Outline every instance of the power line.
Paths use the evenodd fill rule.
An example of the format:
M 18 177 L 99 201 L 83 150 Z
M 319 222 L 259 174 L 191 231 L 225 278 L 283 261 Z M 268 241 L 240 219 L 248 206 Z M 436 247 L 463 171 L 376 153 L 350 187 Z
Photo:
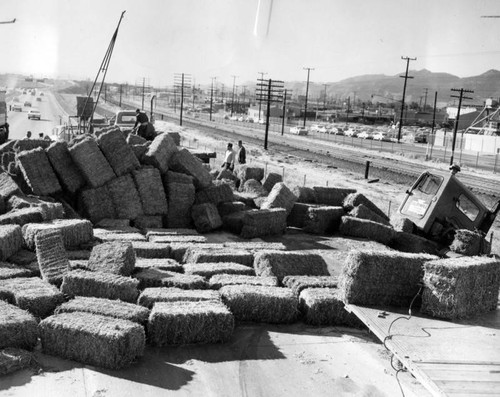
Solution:
M 397 141 L 400 143 L 401 135 L 403 120 L 403 116 L 405 101 L 405 95 L 406 89 L 407 79 L 413 79 L 413 77 L 412 76 L 408 76 L 409 64 L 410 60 L 415 60 L 418 58 L 402 57 L 400 58 L 407 61 L 405 76 L 399 76 L 405 79 L 404 84 L 401 109 L 400 118 Z

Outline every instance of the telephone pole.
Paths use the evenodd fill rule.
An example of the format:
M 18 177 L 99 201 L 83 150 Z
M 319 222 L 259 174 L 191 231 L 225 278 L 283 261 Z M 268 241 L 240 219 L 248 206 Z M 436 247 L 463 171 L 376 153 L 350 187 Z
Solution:
M 424 106 L 423 110 L 425 113 L 426 109 L 427 98 L 428 92 L 428 88 L 424 88 Z
M 324 110 L 326 110 L 326 105 L 327 89 L 327 84 L 323 84 L 324 86 Z
M 258 116 L 259 120 L 257 122 L 261 119 L 261 107 L 262 99 L 263 98 L 259 97 L 259 111 Z M 259 72 L 257 73 L 261 75 L 259 82 L 263 80 L 263 76 L 267 74 L 267 72 Z
M 303 70 L 307 70 L 307 77 L 306 90 L 305 103 L 304 118 L 303 122 L 303 126 L 306 127 L 307 110 L 308 96 L 309 81 L 310 71 L 315 69 L 313 68 L 305 68 L 304 66 Z
M 231 111 L 230 115 L 233 116 L 234 105 L 235 87 L 235 81 L 238 76 L 233 75 L 230 77 L 233 77 L 233 83 L 232 98 L 231 107 Z
M 216 77 L 211 77 L 212 82 L 211 83 L 211 89 L 210 106 L 210 121 L 212 121 L 213 103 L 214 84 L 214 82 L 216 79 Z
M 418 58 L 402 57 L 400 58 L 407 61 L 405 76 L 399 76 L 405 79 L 404 84 L 401 109 L 399 125 L 397 142 L 400 143 L 401 135 L 403 120 L 403 115 L 405 104 L 405 96 L 407 81 L 408 78 L 413 79 L 413 76 L 408 76 L 409 64 L 410 60 L 415 60 Z
M 145 109 L 144 108 L 144 104 L 145 88 L 145 79 L 143 76 L 142 91 L 142 101 L 141 110 Z
M 455 121 L 454 131 L 452 143 L 452 153 L 450 159 L 450 166 L 453 164 L 455 147 L 456 142 L 456 138 L 458 127 L 460 112 L 462 101 L 464 99 L 471 99 L 473 98 L 463 96 L 464 93 L 474 93 L 474 91 L 461 88 L 462 89 L 452 89 L 450 90 L 456 92 L 460 92 L 460 96 L 452 95 L 450 96 L 454 98 L 459 98 L 459 102 L 456 116 Z

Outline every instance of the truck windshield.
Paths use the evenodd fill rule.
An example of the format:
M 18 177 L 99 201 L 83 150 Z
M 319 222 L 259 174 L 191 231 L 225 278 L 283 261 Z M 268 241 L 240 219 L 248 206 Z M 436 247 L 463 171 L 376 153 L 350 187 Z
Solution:
M 416 187 L 417 190 L 425 194 L 430 195 L 435 195 L 437 192 L 443 181 L 443 177 L 436 175 L 427 174 L 419 183 Z

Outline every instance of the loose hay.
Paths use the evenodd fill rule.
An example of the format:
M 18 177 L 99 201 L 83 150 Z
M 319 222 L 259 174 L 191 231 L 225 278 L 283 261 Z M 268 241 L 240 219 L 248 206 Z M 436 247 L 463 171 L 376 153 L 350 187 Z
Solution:
M 100 298 L 78 296 L 73 299 L 60 305 L 55 311 L 55 314 L 74 312 L 83 312 L 101 315 L 130 321 L 141 324 L 145 324 L 149 316 L 149 310 L 142 306 L 117 300 L 112 300 Z
M 284 208 L 288 215 L 291 211 L 296 200 L 295 196 L 288 188 L 284 183 L 278 181 L 271 190 L 265 201 L 261 204 L 261 209 Z
M 130 365 L 137 357 L 142 355 L 145 347 L 145 336 L 144 329 L 141 325 L 125 320 L 87 313 L 75 312 L 73 313 L 63 313 L 47 318 L 40 323 L 40 335 L 44 353 L 57 356 L 86 364 L 113 369 L 119 369 Z
M 343 206 L 349 211 L 358 206 L 362 204 L 388 222 L 390 220 L 388 216 L 370 200 L 367 197 L 360 193 L 352 193 L 346 197 L 344 201 Z
M 337 288 L 338 284 L 338 278 L 331 276 L 285 276 L 282 281 L 283 285 L 289 288 L 298 296 L 301 292 L 301 291 L 307 288 Z
M 148 332 L 148 340 L 154 345 L 160 346 L 167 345 L 179 345 L 197 343 L 224 343 L 230 340 L 234 329 L 234 316 L 222 302 L 164 302 L 156 303 L 153 308 L 150 315 L 147 328 Z
M 403 253 L 390 251 L 350 251 L 344 263 L 339 279 L 339 289 L 344 302 L 363 305 L 383 305 L 404 307 L 408 308 L 419 290 L 419 285 L 423 277 L 423 263 L 437 258 L 435 256 L 424 254 Z
M 172 155 L 178 151 L 177 146 L 171 137 L 167 134 L 160 134 L 152 141 L 147 151 L 143 157 L 143 162 L 146 164 L 152 165 L 160 170 L 161 173 L 164 174 L 168 171 L 169 167 L 169 163 Z
M 219 292 L 207 289 L 199 290 L 194 289 L 192 290 L 186 290 L 178 288 L 168 288 L 163 287 L 159 288 L 146 288 L 139 296 L 137 303 L 151 309 L 156 302 L 161 302 L 192 301 L 196 302 L 203 301 L 220 301 L 220 296 Z
M 188 275 L 199 275 L 208 278 L 218 274 L 225 274 L 248 275 L 250 276 L 255 275 L 253 268 L 243 265 L 236 263 L 226 262 L 208 263 L 189 263 L 184 265 L 184 273 Z
M 28 184 L 34 194 L 40 196 L 47 196 L 61 191 L 61 187 L 55 173 L 51 166 L 46 153 L 42 148 L 38 148 L 18 153 L 16 157 L 25 180 Z
M 116 241 L 114 242 L 109 242 L 97 245 L 92 250 L 88 263 L 89 269 L 94 271 L 101 272 L 111 273 L 124 276 L 130 276 L 134 270 L 136 257 L 135 254 L 134 249 L 131 242 L 122 242 Z
M 129 219 L 133 220 L 144 213 L 139 194 L 136 188 L 132 177 L 129 173 L 113 180 L 107 185 L 108 187 L 117 217 L 123 219 Z
M 133 241 L 132 246 L 135 252 L 136 257 L 149 258 L 169 258 L 171 251 L 170 245 L 166 244 L 156 243 L 141 241 Z
M 28 269 L 11 263 L 5 262 L 0 262 L 0 280 L 13 278 L 20 277 L 30 277 L 33 273 Z
M 183 259 L 185 263 L 227 262 L 238 263 L 252 268 L 254 259 L 254 254 L 248 251 L 243 250 L 229 249 L 228 248 L 221 250 L 208 250 L 204 249 L 188 248 Z
M 23 244 L 23 239 L 21 227 L 18 225 L 0 225 L 0 261 L 3 261 L 10 257 L 20 250 Z
M 0 348 L 11 347 L 21 348 L 31 350 L 36 346 L 38 339 L 38 325 L 33 315 L 9 303 L 0 300 Z
M 216 274 L 210 278 L 209 283 L 209 287 L 212 289 L 219 289 L 227 285 L 253 285 L 274 287 L 278 287 L 278 281 L 276 277 L 262 277 L 246 275 L 224 274 Z
M 83 190 L 79 196 L 79 202 L 81 210 L 94 224 L 104 219 L 115 218 L 116 216 L 115 210 L 109 189 L 106 185 L 98 188 Z
M 209 172 L 202 164 L 199 160 L 186 149 L 182 149 L 172 155 L 169 166 L 173 171 L 180 172 L 193 176 L 194 180 L 193 181 L 196 188 L 201 189 L 209 187 L 212 183 L 212 178 Z
M 193 184 L 173 182 L 165 186 L 168 193 L 168 211 L 166 219 L 166 223 L 169 228 L 188 228 L 192 226 L 191 212 L 195 199 L 195 188 Z
M 68 249 L 75 248 L 92 241 L 94 236 L 93 230 L 91 222 L 85 219 L 57 219 L 52 221 L 43 223 L 32 223 L 24 225 L 22 229 L 22 233 L 26 246 L 30 249 L 35 249 L 35 237 L 41 230 L 58 230 L 61 234 L 63 241 L 64 247 Z
M 64 189 L 70 193 L 74 193 L 79 189 L 84 186 L 85 180 L 72 158 L 69 151 L 67 142 L 63 141 L 59 141 L 51 144 L 46 150 L 47 156 Z
M 395 231 L 390 227 L 379 223 L 364 219 L 356 218 L 349 216 L 342 216 L 339 232 L 344 235 L 349 236 L 363 238 L 379 242 L 383 244 L 388 245 L 395 235 Z
M 350 194 L 356 193 L 355 189 L 344 188 L 328 187 L 323 187 L 315 186 L 313 188 L 315 196 L 315 203 L 332 206 L 342 206 L 345 198 Z
M 349 212 L 349 216 L 365 219 L 380 223 L 389 226 L 391 226 L 390 222 L 386 219 L 382 217 L 363 204 L 360 204 L 355 207 Z
M 285 288 L 254 285 L 229 285 L 222 287 L 219 291 L 223 301 L 234 315 L 236 320 L 241 321 L 249 321 L 269 323 L 290 323 L 297 319 L 298 311 L 298 300 L 291 290 Z
M 70 270 L 90 270 L 88 264 L 88 260 L 86 259 L 82 259 L 84 260 L 69 260 L 69 264 Z
M 198 191 L 196 194 L 195 203 L 198 204 L 211 203 L 217 206 L 221 203 L 228 202 L 232 202 L 234 198 L 233 196 L 233 192 L 228 184 L 220 184 L 218 185 L 213 185 Z
M 117 176 L 122 176 L 135 169 L 140 167 L 140 164 L 133 151 L 126 141 L 122 131 L 116 129 L 100 135 L 97 140 L 99 147 Z
M 240 236 L 247 239 L 271 235 L 279 235 L 284 233 L 287 227 L 286 223 L 287 213 L 285 209 L 281 208 L 253 210 L 243 212 L 241 232 L 240 231 Z
M 142 207 L 145 215 L 159 215 L 168 213 L 168 207 L 167 200 L 160 173 L 158 169 L 151 167 L 144 167 L 138 170 L 134 170 L 132 174 L 142 203 Z
M 95 272 L 80 270 L 75 270 L 65 274 L 61 288 L 61 292 L 70 296 L 81 296 L 96 297 L 110 299 L 119 299 L 128 302 L 135 302 L 138 295 L 137 289 L 139 282 L 133 278 L 121 276 L 109 273 Z
M 55 285 L 60 285 L 65 274 L 70 270 L 69 263 L 63 243 L 62 237 L 60 231 L 55 229 L 48 229 L 44 230 L 40 230 L 35 236 L 35 244 L 37 259 L 41 274 L 43 280 Z
M 303 231 L 310 233 L 323 235 L 333 233 L 338 230 L 342 217 L 345 213 L 343 207 L 323 206 L 318 206 L 314 207 L 309 207 L 307 211 L 307 215 L 304 220 Z
M 162 270 L 166 270 L 172 272 L 177 272 L 182 273 L 183 269 L 182 265 L 174 259 L 158 258 L 141 258 L 136 258 L 135 269 L 137 271 L 142 269 L 153 268 Z
M 300 275 L 319 276 L 329 276 L 326 261 L 318 254 L 303 252 L 271 251 L 264 251 L 255 254 L 254 267 L 256 275 L 261 276 L 272 276 L 277 277 L 280 282 L 286 276 Z
M 267 175 L 263 184 L 263 188 L 268 192 L 272 192 L 271 191 L 276 184 L 279 183 L 283 182 L 283 180 L 282 175 L 275 173 L 272 173 L 272 172 Z
M 223 224 L 219 214 L 215 205 L 211 203 L 206 203 L 192 206 L 192 211 L 191 216 L 197 231 L 201 233 L 206 233 L 220 228 Z
M 498 302 L 498 296 L 500 285 L 500 260 L 496 258 L 480 257 L 472 257 L 450 258 L 430 261 L 424 264 L 425 273 L 423 278 L 425 287 L 423 294 L 421 311 L 430 315 L 451 320 L 470 317 L 496 310 Z
M 467 256 L 474 256 L 486 254 L 486 255 L 491 253 L 491 245 L 485 238 L 481 232 L 466 230 L 468 229 L 460 229 L 455 231 L 454 240 L 450 246 L 450 250 L 459 254 Z

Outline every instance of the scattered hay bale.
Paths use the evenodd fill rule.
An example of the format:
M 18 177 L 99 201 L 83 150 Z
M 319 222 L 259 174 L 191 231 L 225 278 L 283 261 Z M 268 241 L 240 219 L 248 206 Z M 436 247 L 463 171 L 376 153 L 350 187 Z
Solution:
M 190 175 L 185 174 L 180 172 L 168 171 L 167 173 L 163 175 L 163 181 L 165 188 L 168 184 L 173 183 L 194 184 L 194 178 Z
M 130 220 L 126 219 L 114 219 L 104 218 L 95 224 L 96 229 L 97 228 L 109 229 L 111 230 L 116 229 L 120 229 L 130 227 Z
M 111 273 L 124 276 L 130 276 L 134 270 L 136 259 L 134 249 L 131 242 L 122 242 L 116 241 L 114 242 L 109 242 L 97 245 L 92 250 L 88 263 L 88 267 L 93 271 Z
M 171 248 L 171 257 L 180 262 L 184 262 L 184 257 L 188 249 L 207 249 L 205 250 L 214 249 L 223 249 L 223 243 L 190 242 L 186 243 L 182 242 L 179 242 L 170 244 Z
M 450 250 L 456 253 L 467 256 L 474 256 L 486 254 L 487 255 L 491 253 L 491 244 L 486 240 L 481 232 L 464 229 L 459 229 L 455 231 L 454 238 L 450 246 Z
M 132 246 L 135 252 L 136 257 L 149 258 L 169 258 L 171 253 L 171 249 L 169 244 L 154 243 L 145 241 L 133 241 Z
M 58 305 L 63 302 L 64 298 L 62 293 L 54 286 L 45 281 L 37 277 L 30 277 L 28 278 L 17 278 L 0 280 L 0 298 L 14 304 L 20 308 L 28 311 L 35 316 L 43 318 L 51 314 Z
M 149 241 L 153 243 L 162 243 L 166 244 L 179 243 L 204 243 L 208 240 L 205 236 L 201 235 L 153 235 L 149 237 Z
M 183 149 L 173 154 L 169 164 L 171 169 L 176 172 L 181 172 L 193 176 L 193 182 L 197 190 L 209 187 L 212 183 L 212 178 L 209 172 L 202 164 L 199 160 L 186 149 Z
M 80 207 L 87 217 L 94 223 L 96 223 L 104 219 L 112 219 L 116 217 L 115 209 L 108 186 L 103 186 L 95 189 L 87 189 L 82 191 L 79 196 Z
M 170 277 L 166 277 L 162 279 L 162 286 L 167 287 L 174 288 L 178 288 L 187 290 L 191 290 L 206 289 L 208 286 L 207 282 L 204 277 L 196 275 L 187 275 L 174 272 L 170 272 Z
M 92 314 L 79 312 L 63 313 L 47 318 L 40 323 L 40 334 L 42 346 L 44 353 L 99 367 L 114 369 L 124 368 L 132 363 L 137 357 L 142 355 L 145 347 L 145 335 L 144 328 L 140 325 L 130 321 Z
M 253 179 L 258 181 L 262 181 L 264 178 L 264 169 L 259 167 L 252 167 L 245 165 L 236 165 L 234 172 L 241 181 L 243 184 L 246 180 Z
M 31 350 L 36 346 L 38 339 L 38 325 L 33 315 L 9 303 L 0 300 L 0 348 L 11 347 L 21 348 Z
M 216 152 L 192 152 L 192 154 L 204 163 L 209 165 L 211 157 L 212 158 L 216 159 Z
M 91 222 L 85 219 L 57 219 L 52 221 L 43 223 L 32 223 L 24 225 L 22 229 L 22 233 L 26 246 L 30 249 L 35 249 L 35 237 L 40 231 L 49 229 L 52 230 L 58 230 L 61 234 L 64 246 L 67 249 L 78 247 L 93 240 L 94 234 Z
M 213 185 L 203 189 L 199 190 L 196 194 L 195 199 L 195 203 L 198 204 L 211 203 L 217 206 L 221 203 L 228 202 L 232 202 L 234 198 L 233 197 L 233 192 L 228 184 L 220 184 L 218 185 Z
M 127 174 L 113 180 L 107 185 L 111 196 L 117 217 L 123 219 L 129 219 L 133 220 L 144 213 L 139 194 L 137 190 L 131 175 Z
M 39 207 L 30 207 L 17 210 L 11 211 L 7 213 L 0 216 L 0 225 L 6 225 L 13 224 L 17 225 L 22 226 L 29 223 L 38 222 L 44 222 L 44 216 L 43 209 Z
M 94 139 L 90 138 L 86 138 L 81 141 L 71 146 L 69 149 L 70 154 L 75 164 L 76 164 L 87 183 L 93 188 L 101 187 L 116 177 L 116 175 Z
M 37 260 L 36 255 L 37 254 L 32 251 L 22 248 L 8 258 L 8 262 L 24 267 L 28 266 L 30 263 L 38 261 Z
M 342 216 L 345 214 L 343 207 L 321 206 L 308 208 L 307 216 L 304 221 L 303 230 L 309 233 L 324 235 L 333 233 L 338 230 Z
M 207 289 L 199 290 L 194 289 L 192 290 L 188 290 L 177 288 L 169 288 L 162 287 L 158 288 L 146 288 L 140 295 L 137 302 L 138 304 L 151 309 L 156 302 L 195 301 L 193 302 L 206 301 L 220 301 L 220 297 L 219 292 Z
M 144 157 L 147 152 L 149 147 L 149 146 L 148 142 L 143 144 L 134 144 L 130 145 L 131 148 L 134 154 L 142 165 Z
M 260 277 L 252 275 L 226 274 L 216 274 L 211 277 L 209 281 L 209 287 L 212 289 L 219 289 L 227 285 L 252 285 L 263 286 L 278 287 L 278 281 L 276 277 Z
M 231 171 L 226 169 L 224 169 L 219 172 L 216 178 L 218 180 L 229 180 L 235 182 L 239 181 L 238 177 Z
M 69 260 L 69 265 L 70 271 L 73 270 L 90 270 L 88 264 L 88 259 L 84 259 L 76 260 L 72 259 L 74 260 Z
M 286 223 L 287 213 L 285 209 L 281 208 L 274 208 L 272 209 L 268 209 L 254 210 L 242 212 L 243 216 L 242 221 L 242 226 L 240 236 L 247 239 L 271 235 L 279 235 L 284 233 L 286 229 Z
M 119 129 L 115 129 L 98 136 L 97 140 L 99 147 L 117 176 L 122 176 L 141 166 L 131 147 L 127 143 L 123 134 Z
M 319 276 L 329 276 L 326 261 L 318 254 L 303 252 L 275 251 L 264 251 L 255 254 L 254 267 L 256 275 L 261 276 L 275 276 L 280 281 L 286 276 L 300 275 Z
M 356 193 L 355 189 L 344 188 L 328 187 L 324 187 L 314 186 L 313 189 L 315 196 L 315 203 L 332 206 L 343 206 L 344 199 L 350 194 Z
M 316 197 L 314 189 L 312 188 L 300 186 L 295 186 L 291 191 L 297 198 L 297 203 L 314 204 L 316 203 Z
M 85 185 L 85 179 L 72 159 L 69 151 L 67 142 L 63 141 L 58 141 L 51 144 L 46 150 L 47 156 L 64 189 L 70 193 L 74 193 L 79 189 Z
M 177 146 L 180 146 L 181 138 L 180 134 L 177 132 L 167 132 L 167 135 L 169 135 Z
M 313 325 L 329 325 L 333 326 L 340 325 L 362 327 L 363 323 L 353 314 L 347 311 L 338 291 L 336 288 L 307 288 L 300 293 L 299 300 L 299 305 L 304 317 L 304 322 Z
M 0 196 L 4 197 L 6 199 L 12 195 L 17 194 L 21 194 L 21 191 L 19 187 L 12 177 L 6 172 L 0 172 Z
M 219 214 L 222 218 L 227 215 L 231 214 L 235 212 L 240 212 L 249 209 L 244 203 L 237 201 L 233 201 L 231 202 L 223 202 L 218 204 L 217 207 Z
M 437 258 L 435 256 L 424 254 L 403 253 L 392 251 L 350 251 L 347 256 L 340 275 L 338 285 L 344 302 L 363 305 L 382 305 L 408 307 L 418 292 L 423 275 L 423 263 Z
M 160 268 L 156 267 L 149 267 L 136 270 L 133 277 L 139 280 L 139 284 L 138 289 L 142 290 L 146 288 L 163 287 L 167 284 L 162 280 L 172 277 L 172 272 L 169 270 L 164 270 Z M 181 271 L 183 270 L 181 266 Z
M 339 232 L 344 235 L 349 236 L 363 238 L 379 242 L 383 244 L 388 245 L 395 235 L 395 231 L 390 227 L 379 223 L 364 219 L 356 218 L 349 216 L 343 216 L 341 219 L 341 223 L 339 228 Z
M 168 211 L 166 219 L 166 223 L 169 228 L 189 228 L 192 224 L 191 212 L 195 199 L 195 186 L 191 183 L 179 183 L 175 182 L 167 184 L 168 200 Z
M 25 180 L 28 184 L 34 194 L 40 196 L 47 196 L 61 191 L 61 187 L 47 156 L 43 148 L 38 148 L 18 153 L 16 157 Z
M 66 251 L 66 255 L 69 260 L 88 260 L 90 257 L 91 252 L 92 251 L 84 249 L 86 250 L 81 249 L 83 250 L 68 250 Z
M 12 263 L 4 262 L 0 262 L 0 280 L 19 277 L 30 277 L 32 272 L 28 269 L 24 267 L 19 266 Z
M 19 370 L 33 366 L 35 362 L 33 355 L 29 352 L 25 350 L 17 348 L 7 348 L 0 350 L 0 376 L 9 374 L 15 372 Z
M 45 229 L 37 232 L 35 236 L 35 244 L 37 259 L 41 274 L 43 280 L 55 285 L 60 285 L 62 282 L 63 276 L 70 270 L 69 263 L 63 243 L 62 237 L 60 231 L 56 229 Z
M 391 217 L 391 221 L 390 222 L 393 227 L 396 231 L 408 233 L 413 233 L 415 229 L 415 224 L 408 218 L 404 217 L 400 214 L 396 214 L 395 216 Z
M 170 345 L 179 345 L 197 343 L 223 343 L 228 342 L 233 333 L 234 327 L 234 317 L 224 304 L 220 302 L 207 301 L 209 302 L 164 302 L 156 303 L 153 308 L 150 315 L 147 328 L 148 334 L 148 341 L 157 346 Z
M 141 258 L 136 258 L 135 268 L 136 272 L 138 270 L 152 268 L 163 270 L 166 270 L 172 272 L 182 272 L 183 268 L 181 264 L 174 259 L 160 258 Z
M 13 255 L 20 250 L 23 244 L 23 237 L 21 227 L 18 225 L 0 225 L 0 261 L 4 261 Z
M 149 310 L 142 306 L 117 300 L 112 300 L 100 298 L 78 296 L 62 304 L 56 309 L 54 314 L 78 312 L 82 312 L 89 313 L 126 320 L 141 324 L 145 324 L 149 316 Z
M 390 247 L 399 251 L 413 253 L 426 253 L 434 255 L 438 255 L 439 251 L 439 247 L 438 244 L 421 236 L 409 233 L 395 231 L 393 238 L 389 244 Z
M 234 192 L 233 195 L 235 201 L 238 201 L 244 204 L 251 209 L 253 209 L 257 208 L 254 201 L 257 197 L 261 197 L 255 193 L 251 193 L 241 192 L 240 193 Z
M 81 270 L 75 270 L 65 274 L 61 288 L 61 292 L 70 296 L 78 296 L 97 297 L 109 299 L 119 299 L 128 302 L 135 302 L 138 295 L 137 289 L 139 282 L 133 278 L 121 276 L 110 273 L 96 272 Z
M 215 263 L 205 262 L 200 263 L 189 263 L 184 265 L 184 273 L 188 275 L 199 275 L 208 278 L 212 277 L 213 275 L 220 274 L 252 275 L 255 275 L 253 268 L 243 265 L 237 263 L 227 262 L 219 262 Z
M 293 194 L 287 187 L 284 183 L 278 181 L 271 190 L 265 201 L 261 204 L 261 209 L 281 208 L 285 209 L 288 215 L 291 211 L 296 200 L 296 198 Z
M 133 171 L 132 174 L 142 203 L 142 207 L 145 215 L 159 215 L 168 213 L 168 207 L 167 200 L 161 177 L 159 170 L 153 167 L 142 167 L 141 169 Z
M 425 273 L 423 278 L 425 287 L 423 291 L 421 312 L 437 317 L 453 320 L 475 316 L 491 311 L 496 310 L 498 302 L 498 294 L 500 286 L 500 260 L 496 258 L 478 257 L 469 257 L 438 259 L 426 262 L 424 266 Z
M 163 174 L 167 172 L 169 168 L 169 163 L 171 158 L 178 150 L 177 146 L 172 138 L 167 134 L 160 134 L 152 141 L 147 151 L 143 157 L 143 161 L 145 164 L 152 165 L 160 170 L 161 173 Z
M 154 236 L 189 236 L 200 235 L 195 229 L 191 228 L 152 228 L 144 230 L 147 239 Z
M 52 142 L 44 139 L 19 139 L 21 140 L 17 140 L 13 141 L 13 147 L 12 147 L 15 152 L 20 152 L 30 150 L 37 148 L 41 148 L 46 149 L 51 143 Z
M 245 193 L 249 193 L 255 196 L 255 197 L 266 196 L 268 195 L 268 192 L 260 182 L 254 179 L 247 179 L 249 180 L 245 180 L 245 182 L 241 184 L 240 191 Z
M 268 192 L 272 192 L 271 191 L 277 183 L 282 183 L 283 181 L 282 175 L 276 173 L 270 172 L 266 177 L 263 184 L 263 188 Z
M 308 215 L 308 210 L 316 206 L 315 204 L 307 204 L 303 203 L 295 202 L 290 213 L 287 218 L 287 225 L 293 227 L 300 228 L 304 227 L 304 224 Z
M 343 206 L 349 211 L 362 204 L 375 213 L 381 217 L 387 222 L 390 220 L 388 216 L 370 200 L 365 196 L 361 193 L 351 193 L 344 199 Z
M 112 242 L 116 241 L 127 242 L 131 242 L 136 241 L 141 242 L 145 242 L 146 240 L 145 236 L 137 232 L 131 232 L 129 233 L 117 231 L 113 231 L 103 234 L 95 235 L 104 242 Z
M 301 291 L 307 288 L 337 288 L 338 284 L 338 278 L 331 276 L 285 276 L 282 281 L 283 285 L 289 288 L 298 296 L 301 292 Z
M 392 226 L 390 222 L 373 211 L 363 204 L 360 204 L 355 207 L 349 212 L 349 216 L 355 217 L 357 218 L 366 219 L 383 224 L 388 226 Z
M 265 250 L 281 250 L 279 251 L 287 250 L 287 247 L 283 243 L 279 242 L 252 241 L 237 241 L 239 242 L 232 241 L 228 241 L 223 243 L 223 245 L 225 248 L 246 250 L 247 251 L 254 253 Z
M 222 226 L 222 221 L 215 205 L 211 203 L 205 203 L 203 204 L 193 205 L 192 210 L 191 216 L 197 231 L 201 233 L 206 233 L 217 229 Z
M 183 259 L 185 263 L 207 263 L 211 262 L 213 263 L 222 262 L 220 263 L 229 262 L 236 263 L 253 268 L 254 254 L 246 250 L 228 249 L 230 248 L 212 250 L 210 249 L 188 248 Z
M 163 216 L 159 215 L 140 215 L 133 222 L 135 227 L 141 230 L 152 228 L 162 228 L 163 226 Z
M 40 208 L 44 221 L 56 219 L 63 218 L 65 214 L 63 205 L 58 202 L 53 202 L 42 200 L 37 197 L 31 196 L 24 196 L 12 195 L 7 202 L 7 207 L 11 210 L 15 210 L 32 207 Z
M 241 321 L 249 321 L 269 323 L 290 323 L 297 319 L 298 311 L 298 299 L 291 290 L 285 288 L 254 285 L 229 285 L 221 288 L 219 291 L 223 301 L 234 315 L 236 320 Z
M 148 141 L 144 138 L 143 137 L 133 133 L 129 134 L 128 134 L 126 138 L 126 143 L 129 145 L 141 145 L 147 143 Z

